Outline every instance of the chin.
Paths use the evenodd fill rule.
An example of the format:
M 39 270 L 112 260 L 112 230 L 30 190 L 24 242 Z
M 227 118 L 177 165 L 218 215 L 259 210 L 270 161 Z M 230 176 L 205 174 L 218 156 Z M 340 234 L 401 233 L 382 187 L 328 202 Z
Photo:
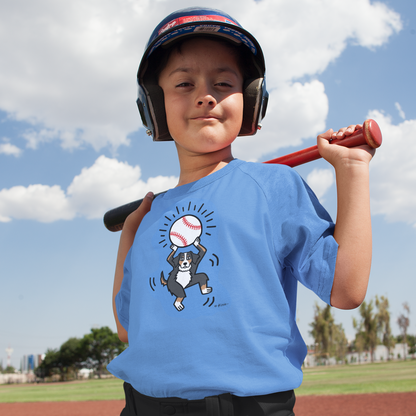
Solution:
M 229 148 L 233 142 L 234 142 L 235 138 L 229 140 L 219 141 L 215 138 L 211 140 L 206 140 L 203 146 L 200 146 L 204 149 L 204 153 L 212 153 L 220 151 Z

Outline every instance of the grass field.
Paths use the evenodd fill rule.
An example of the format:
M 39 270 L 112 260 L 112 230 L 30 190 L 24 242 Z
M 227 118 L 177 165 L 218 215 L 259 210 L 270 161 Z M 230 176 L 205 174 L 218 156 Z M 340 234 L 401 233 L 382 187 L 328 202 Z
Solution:
M 101 380 L 96 380 L 80 381 L 61 383 L 30 384 L 10 385 L 0 385 L 0 403 L 27 402 L 58 401 L 78 401 L 117 400 L 124 399 L 123 382 L 118 379 L 103 379 Z
M 416 391 L 416 360 L 408 361 L 358 365 L 312 367 L 304 371 L 304 381 L 301 387 L 296 390 L 296 395 L 323 395 L 398 392 L 407 392 Z M 0 403 L 13 402 L 69 401 L 104 400 L 113 400 L 124 399 L 124 395 L 121 381 L 117 379 L 108 379 L 104 380 L 94 380 L 64 383 L 8 385 L 0 385 Z
M 346 394 L 380 393 L 393 392 L 411 392 L 416 391 L 416 360 L 409 360 L 405 361 L 399 361 L 360 365 L 351 365 L 328 367 L 315 367 L 304 370 L 304 380 L 300 388 L 296 390 L 296 395 L 323 395 Z

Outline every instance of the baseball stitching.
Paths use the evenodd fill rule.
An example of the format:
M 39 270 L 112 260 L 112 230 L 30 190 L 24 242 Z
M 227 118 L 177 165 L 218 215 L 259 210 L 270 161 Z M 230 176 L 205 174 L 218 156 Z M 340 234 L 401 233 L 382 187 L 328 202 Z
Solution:
M 175 232 L 171 232 L 171 237 L 175 237 L 177 238 L 181 241 L 185 248 L 186 245 L 187 247 L 187 241 L 185 237 L 179 233 Z
M 193 230 L 200 230 L 201 226 L 199 225 L 195 225 L 190 222 L 185 218 L 187 217 L 183 217 L 182 220 L 182 221 L 184 224 L 184 225 Z

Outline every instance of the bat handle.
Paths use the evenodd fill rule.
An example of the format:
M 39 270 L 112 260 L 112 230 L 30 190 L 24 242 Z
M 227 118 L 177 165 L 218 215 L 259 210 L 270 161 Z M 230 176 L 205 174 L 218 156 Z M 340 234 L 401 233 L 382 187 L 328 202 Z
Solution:
M 117 231 L 121 231 L 124 223 L 128 215 L 134 211 L 140 206 L 144 199 L 140 199 L 135 201 L 134 201 L 118 207 L 113 209 L 106 212 L 103 219 L 105 227 L 110 231 L 116 232 Z M 162 192 L 154 195 L 155 197 L 166 192 Z
M 363 123 L 363 127 L 352 134 L 341 139 L 335 139 L 331 140 L 331 144 L 337 144 L 346 147 L 354 147 L 366 144 L 373 148 L 378 148 L 382 142 L 382 135 L 378 125 L 373 119 L 368 119 Z M 263 163 L 276 164 L 282 164 L 293 167 L 321 158 L 317 145 L 280 157 L 265 162 Z
M 128 215 L 134 211 L 140 206 L 144 199 L 140 199 L 126 204 L 110 210 L 106 212 L 103 219 L 105 227 L 110 231 L 116 232 L 117 231 L 121 231 L 124 223 Z

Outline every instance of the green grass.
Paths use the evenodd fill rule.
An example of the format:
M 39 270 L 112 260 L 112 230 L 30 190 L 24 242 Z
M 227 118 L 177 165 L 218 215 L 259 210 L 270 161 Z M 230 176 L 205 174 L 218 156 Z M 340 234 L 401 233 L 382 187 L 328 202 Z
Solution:
M 409 392 L 416 391 L 416 360 L 409 360 L 405 361 L 398 361 L 383 363 L 379 363 L 360 365 L 326 366 L 315 367 L 304 370 L 304 380 L 300 388 L 295 391 L 298 396 L 305 395 L 324 395 L 347 394 L 381 393 L 392 392 Z
M 304 381 L 301 387 L 295 391 L 297 396 L 308 395 L 359 394 L 370 393 L 399 392 L 407 392 L 416 391 L 416 360 L 407 360 L 373 364 L 313 367 L 304 370 Z M 121 381 L 117 379 L 106 379 L 104 380 L 93 380 L 63 383 L 7 385 L 0 385 L 0 403 L 13 402 L 69 401 L 113 400 L 124 399 L 124 395 Z
M 87 401 L 110 400 L 117 400 L 124 399 L 123 382 L 118 379 L 103 379 L 101 380 L 95 380 L 55 383 L 28 384 L 12 385 L 0 385 L 0 403 L 25 402 L 62 401 Z

